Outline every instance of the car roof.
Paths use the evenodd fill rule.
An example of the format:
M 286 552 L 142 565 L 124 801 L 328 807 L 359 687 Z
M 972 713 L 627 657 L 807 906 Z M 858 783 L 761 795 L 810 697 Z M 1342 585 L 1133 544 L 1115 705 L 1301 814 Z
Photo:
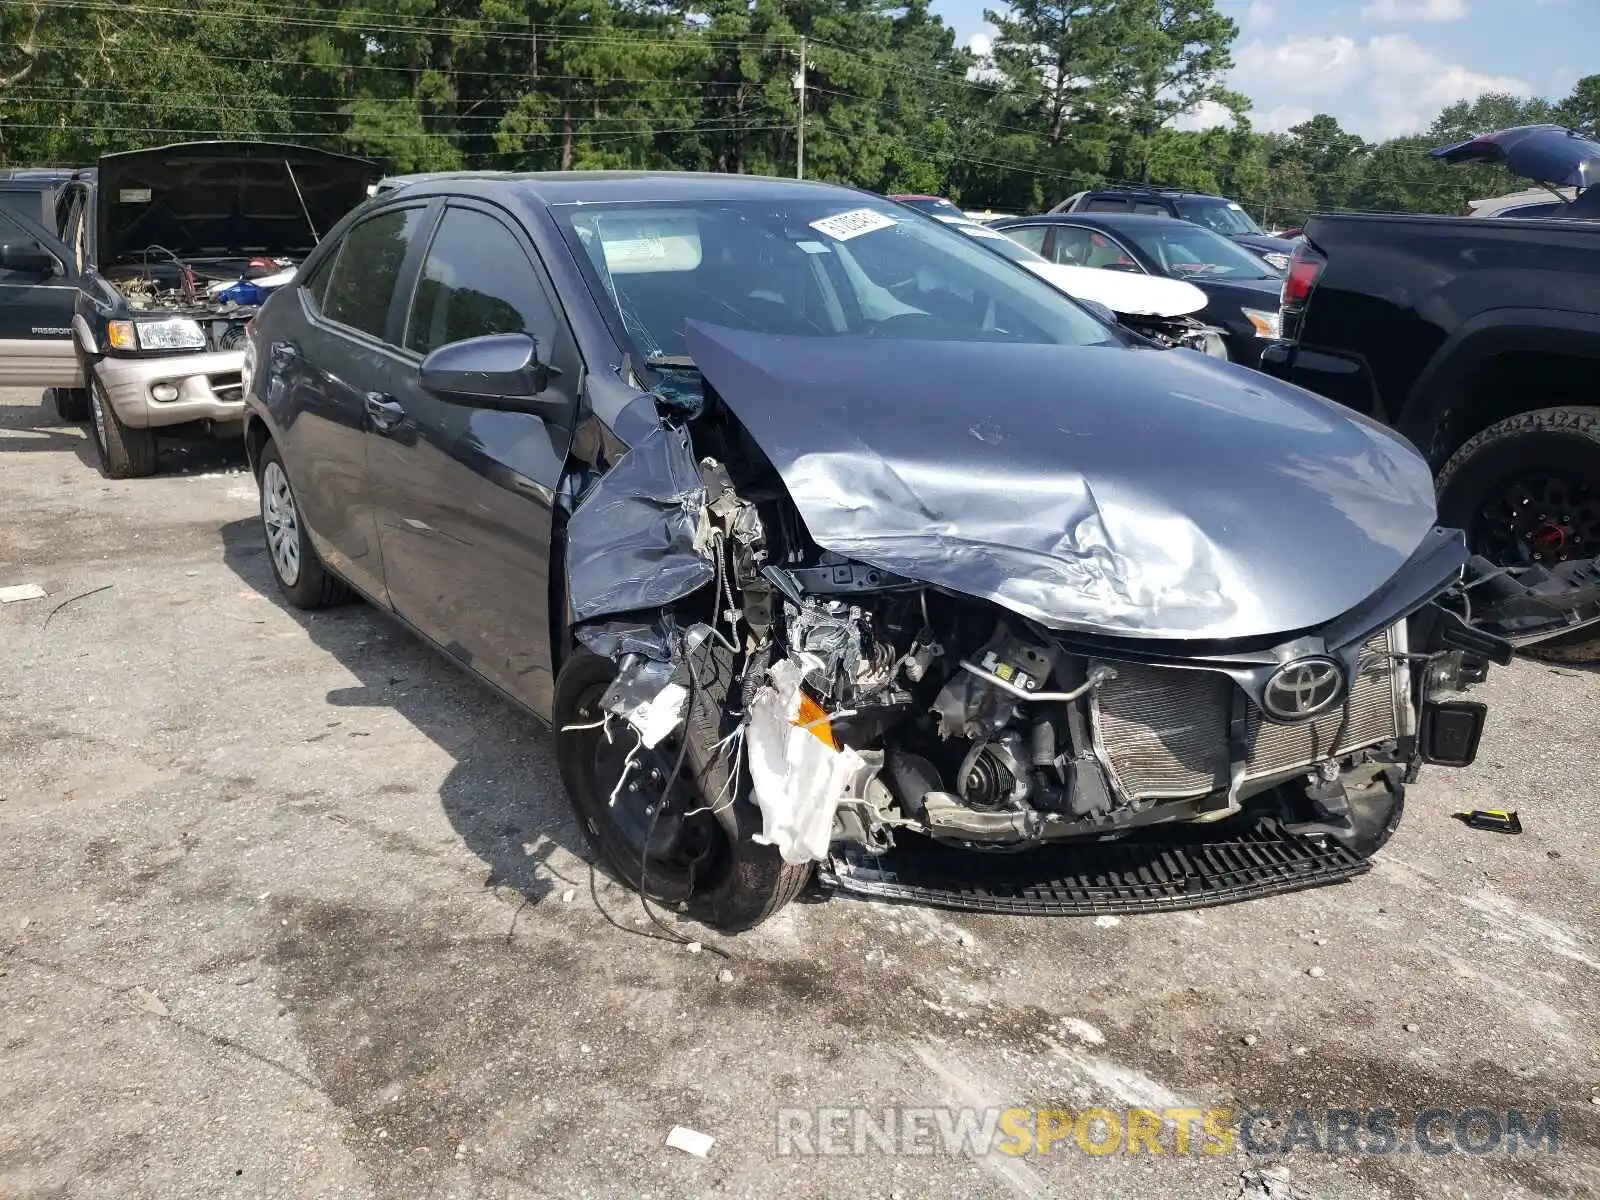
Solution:
M 1072 211 L 1011 218 L 995 222 L 997 226 L 1009 226 L 1026 223 L 1102 225 L 1113 228 L 1124 227 L 1132 229 L 1178 228 L 1186 230 L 1197 228 L 1194 223 L 1165 215 L 1125 213 L 1089 212 Z
M 842 197 L 881 199 L 873 194 L 833 184 L 777 177 L 707 172 L 657 171 L 570 171 L 562 172 L 451 172 L 419 177 L 405 186 L 448 192 L 453 184 L 465 191 L 490 193 L 509 188 L 525 198 L 548 205 L 650 201 L 739 199 L 759 196 L 767 198 L 815 198 L 831 193 Z
M 1213 200 L 1228 204 L 1227 198 L 1208 193 L 1198 193 L 1151 186 L 1125 185 L 1107 185 L 1078 195 L 1095 195 L 1110 194 L 1132 196 L 1147 195 L 1170 199 L 1182 199 Z

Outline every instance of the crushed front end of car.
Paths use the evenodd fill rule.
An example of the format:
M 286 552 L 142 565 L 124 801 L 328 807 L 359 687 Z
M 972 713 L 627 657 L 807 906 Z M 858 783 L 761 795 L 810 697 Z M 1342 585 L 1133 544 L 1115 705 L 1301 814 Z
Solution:
M 1484 724 L 1484 708 L 1459 697 L 1512 647 L 1471 622 L 1472 588 L 1482 582 L 1457 532 L 1435 528 L 1428 467 L 1396 436 L 1313 396 L 1197 355 L 1135 355 L 1101 349 L 779 337 L 692 325 L 692 362 L 660 374 L 659 424 L 598 477 L 578 483 L 565 536 L 570 615 L 588 687 L 557 685 L 563 774 L 591 839 L 623 877 L 654 896 L 690 904 L 710 893 L 709 919 L 728 929 L 756 924 L 817 868 L 830 889 L 974 910 L 1068 913 L 1154 910 L 1217 903 L 1351 878 L 1392 835 L 1422 764 L 1469 765 Z M 1502 575 L 1502 601 L 1539 605 Z

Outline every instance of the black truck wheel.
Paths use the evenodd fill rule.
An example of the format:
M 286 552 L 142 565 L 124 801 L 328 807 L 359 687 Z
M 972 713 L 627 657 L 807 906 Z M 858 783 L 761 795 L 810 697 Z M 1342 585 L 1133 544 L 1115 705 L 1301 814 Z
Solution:
M 1446 463 L 1438 478 L 1440 521 L 1465 530 L 1472 550 L 1499 565 L 1553 567 L 1574 559 L 1585 560 L 1600 556 L 1600 408 L 1560 407 L 1522 413 L 1496 423 L 1467 441 Z M 1589 661 L 1600 657 L 1600 634 L 1591 627 L 1531 648 L 1529 654 L 1556 661 Z
M 92 436 L 102 468 L 109 478 L 120 479 L 151 476 L 155 473 L 157 465 L 156 439 L 153 430 L 127 427 L 118 416 L 103 386 L 91 371 L 87 378 Z
M 52 406 L 61 420 L 66 423 L 82 423 L 90 418 L 90 403 L 87 388 L 64 388 L 58 387 L 50 389 Z
M 558 676 L 554 709 L 558 761 L 564 785 L 587 842 L 609 869 L 629 886 L 665 903 L 684 904 L 693 915 L 724 932 L 739 932 L 758 925 L 800 894 L 811 878 L 811 867 L 786 864 L 774 847 L 755 844 L 750 837 L 761 828 L 759 812 L 747 797 L 745 779 L 730 780 L 731 762 L 718 750 L 730 672 L 697 668 L 693 707 L 682 729 L 650 751 L 639 748 L 633 730 L 620 720 L 614 720 L 609 742 L 602 728 L 572 728 L 594 724 L 603 718 L 598 702 L 617 672 L 613 661 L 580 649 Z

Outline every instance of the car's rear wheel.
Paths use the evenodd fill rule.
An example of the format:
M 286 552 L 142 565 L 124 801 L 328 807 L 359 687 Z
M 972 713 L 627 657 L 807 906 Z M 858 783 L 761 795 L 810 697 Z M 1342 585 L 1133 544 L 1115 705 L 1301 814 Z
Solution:
M 274 577 L 284 597 L 292 606 L 302 609 L 320 609 L 346 601 L 352 596 L 347 586 L 324 566 L 309 539 L 294 492 L 276 445 L 268 441 L 258 458 L 258 478 L 263 529 Z
M 90 419 L 90 404 L 88 388 L 58 388 L 51 388 L 51 403 L 59 418 L 66 423 L 80 423 Z
M 1587 560 L 1600 556 L 1600 408 L 1572 407 L 1536 410 L 1501 420 L 1470 439 L 1449 459 L 1438 478 L 1440 520 L 1465 530 L 1472 550 L 1500 566 L 1550 568 L 1572 560 Z M 1589 661 L 1600 657 L 1600 633 L 1591 627 L 1531 648 L 1530 654 L 1557 661 Z
M 696 671 L 692 710 L 678 733 L 651 750 L 641 748 L 630 725 L 614 719 L 608 740 L 598 703 L 617 672 L 613 661 L 581 649 L 564 667 L 557 681 L 555 707 L 558 759 L 563 781 L 584 836 L 609 869 L 629 886 L 666 903 L 685 903 L 692 914 L 726 933 L 757 926 L 801 893 L 811 877 L 811 866 L 786 864 L 775 848 L 752 842 L 761 820 L 729 756 L 719 751 L 729 673 L 710 661 Z
M 109 478 L 120 479 L 151 476 L 155 473 L 157 464 L 157 448 L 154 430 L 129 427 L 122 422 L 97 376 L 90 372 L 87 377 L 91 433 L 103 471 Z

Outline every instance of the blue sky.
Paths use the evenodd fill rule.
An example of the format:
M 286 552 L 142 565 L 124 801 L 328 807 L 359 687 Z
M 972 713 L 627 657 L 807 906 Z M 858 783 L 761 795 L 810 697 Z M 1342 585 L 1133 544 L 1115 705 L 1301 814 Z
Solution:
M 1600 72 L 1600 0 L 1218 0 L 1218 6 L 1241 27 L 1228 84 L 1253 99 L 1252 126 L 1261 131 L 1285 129 L 1320 111 L 1335 115 L 1344 127 L 1371 140 L 1420 132 L 1445 105 L 1491 90 L 1554 97 L 1566 96 L 1579 76 Z M 934 8 L 956 29 L 961 42 L 982 53 L 992 29 L 983 22 L 984 0 L 934 0 Z M 1217 122 L 1219 113 L 1199 112 L 1182 122 L 1191 128 Z

